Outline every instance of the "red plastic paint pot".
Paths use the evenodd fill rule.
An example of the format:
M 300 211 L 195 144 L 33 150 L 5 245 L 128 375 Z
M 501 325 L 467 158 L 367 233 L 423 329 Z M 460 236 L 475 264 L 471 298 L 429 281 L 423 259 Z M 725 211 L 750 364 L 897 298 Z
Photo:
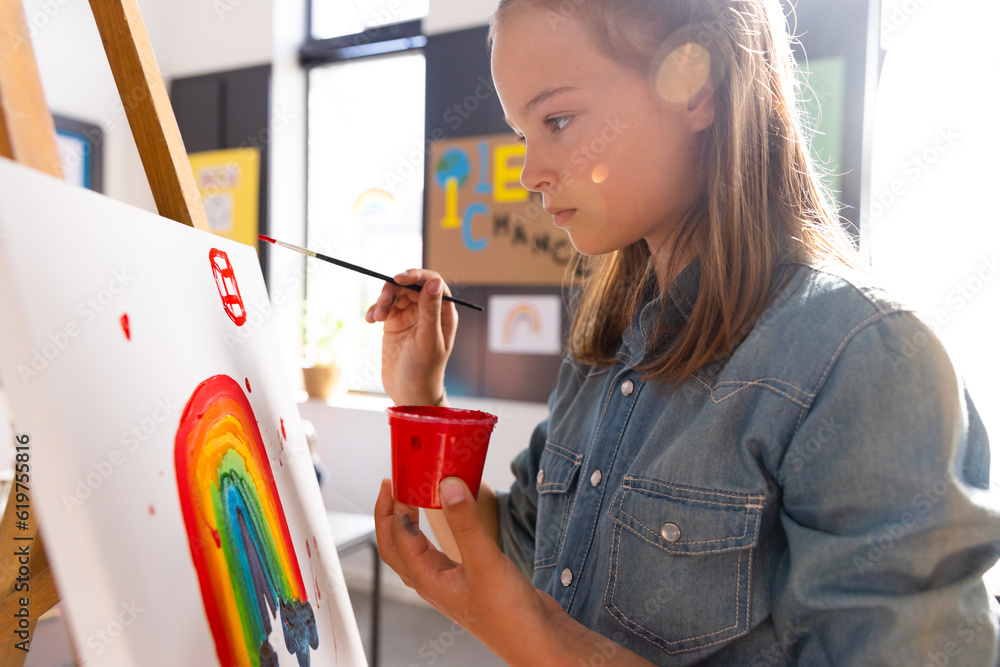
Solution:
M 498 419 L 495 415 L 479 411 L 430 406 L 394 406 L 386 410 L 391 433 L 392 471 L 392 484 L 393 496 L 397 501 L 414 506 L 436 509 L 440 508 L 439 487 L 443 479 L 454 476 L 462 479 L 477 498 L 490 437 Z

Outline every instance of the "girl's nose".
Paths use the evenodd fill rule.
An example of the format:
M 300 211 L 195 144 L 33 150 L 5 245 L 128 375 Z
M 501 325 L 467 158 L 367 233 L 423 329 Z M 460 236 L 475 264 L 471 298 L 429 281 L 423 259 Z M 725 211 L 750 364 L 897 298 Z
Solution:
M 525 159 L 521 174 L 520 183 L 528 190 L 536 192 L 543 192 L 556 184 L 558 172 L 546 163 L 538 153 L 529 149 L 525 154 Z

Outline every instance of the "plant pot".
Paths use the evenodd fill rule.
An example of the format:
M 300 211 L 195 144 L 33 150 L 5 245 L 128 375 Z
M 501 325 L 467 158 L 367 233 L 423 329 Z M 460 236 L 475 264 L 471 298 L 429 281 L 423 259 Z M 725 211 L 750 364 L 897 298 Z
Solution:
M 325 400 L 332 394 L 340 379 L 342 371 L 339 365 L 331 364 L 331 365 L 307 367 L 303 367 L 303 379 L 305 390 L 310 397 Z

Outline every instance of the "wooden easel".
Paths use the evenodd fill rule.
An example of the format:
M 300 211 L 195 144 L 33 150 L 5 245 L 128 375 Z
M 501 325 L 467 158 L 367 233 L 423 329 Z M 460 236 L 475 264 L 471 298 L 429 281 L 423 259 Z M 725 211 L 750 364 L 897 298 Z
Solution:
M 89 0 L 142 162 L 160 215 L 205 231 L 210 231 L 196 183 L 152 48 L 136 0 Z M 0 0 L 0 155 L 61 178 L 54 123 L 44 97 L 21 0 Z M 27 653 L 15 647 L 19 598 L 30 597 L 29 633 L 33 636 L 37 619 L 60 600 L 37 530 L 37 523 L 33 510 L 26 530 L 18 528 L 13 491 L 0 521 L 0 666 L 11 667 L 23 665 Z M 15 553 L 15 537 L 31 539 L 29 593 L 16 591 L 21 563 Z

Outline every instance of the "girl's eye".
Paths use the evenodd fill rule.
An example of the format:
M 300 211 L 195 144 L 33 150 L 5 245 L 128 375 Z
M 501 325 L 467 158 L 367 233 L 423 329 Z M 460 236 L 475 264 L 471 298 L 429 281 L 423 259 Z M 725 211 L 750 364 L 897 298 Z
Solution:
M 551 134 L 558 134 L 562 132 L 573 118 L 572 116 L 564 116 L 560 117 L 555 117 L 547 119 L 543 122 L 551 127 Z M 518 135 L 518 140 L 521 144 L 526 142 L 524 135 Z
M 550 125 L 554 134 L 557 134 L 565 129 L 572 118 L 572 116 L 565 116 L 561 117 L 548 118 L 545 123 Z

